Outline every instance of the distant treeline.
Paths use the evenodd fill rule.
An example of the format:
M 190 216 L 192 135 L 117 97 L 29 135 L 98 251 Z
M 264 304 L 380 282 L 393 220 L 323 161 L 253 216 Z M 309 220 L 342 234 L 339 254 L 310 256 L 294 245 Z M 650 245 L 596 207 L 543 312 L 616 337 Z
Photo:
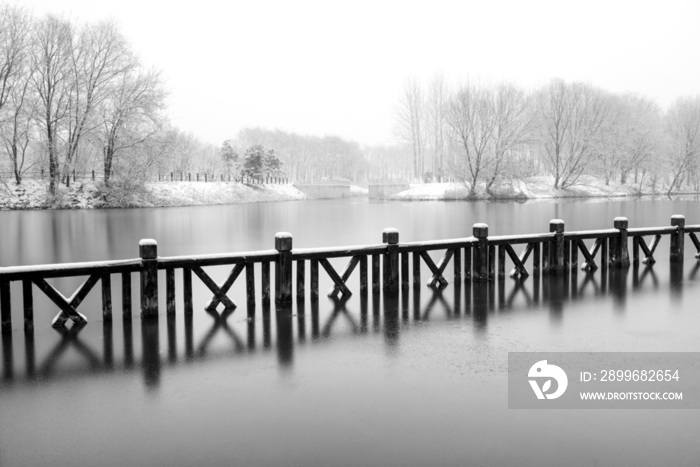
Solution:
M 408 82 L 396 107 L 395 120 L 398 138 L 408 147 L 413 178 L 420 178 L 427 172 L 434 174 L 450 174 L 461 180 L 474 191 L 481 186 L 488 192 L 497 181 L 537 175 L 551 175 L 554 189 L 575 185 L 583 175 L 597 176 L 609 183 L 613 180 L 623 184 L 631 183 L 671 192 L 687 186 L 696 191 L 700 190 L 700 175 L 698 160 L 700 121 L 700 97 L 681 97 L 665 111 L 649 98 L 630 94 L 615 94 L 585 83 L 570 83 L 557 79 L 529 93 L 507 82 L 493 85 L 468 83 L 450 87 L 442 76 L 437 76 L 426 89 L 414 80 Z M 407 154 L 403 152 L 404 165 Z

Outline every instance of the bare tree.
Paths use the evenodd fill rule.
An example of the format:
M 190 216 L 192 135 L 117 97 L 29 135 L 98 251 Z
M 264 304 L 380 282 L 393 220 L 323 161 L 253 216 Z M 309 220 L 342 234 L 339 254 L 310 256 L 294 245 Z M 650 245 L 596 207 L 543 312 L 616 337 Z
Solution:
M 531 110 L 530 100 L 522 90 L 512 85 L 503 83 L 497 86 L 493 92 L 494 123 L 495 127 L 493 133 L 493 160 L 490 177 L 487 182 L 486 190 L 490 195 L 493 184 L 506 168 L 514 169 L 514 167 L 505 167 L 508 162 L 506 158 L 520 146 L 528 142 L 533 123 L 533 114 Z
M 49 163 L 49 193 L 55 194 L 60 175 L 60 165 L 59 154 L 64 136 L 61 132 L 61 126 L 68 114 L 68 103 L 70 96 L 72 27 L 70 23 L 57 17 L 49 15 L 37 24 L 35 30 L 35 43 L 32 49 L 32 67 L 34 71 L 32 78 L 32 83 L 38 95 L 40 107 L 38 114 L 40 123 L 44 134 Z
M 424 154 L 426 123 L 424 100 L 423 94 L 420 85 L 414 78 L 407 82 L 402 95 L 395 112 L 395 119 L 397 132 L 397 136 L 403 141 L 411 145 L 413 158 L 413 176 L 417 179 L 423 175 L 424 165 Z
M 12 95 L 13 90 L 20 82 L 25 75 L 29 51 L 31 26 L 31 18 L 25 9 L 20 7 L 7 5 L 0 5 L 0 112 Z
M 495 109 L 491 91 L 485 87 L 468 84 L 460 87 L 451 97 L 448 105 L 447 120 L 456 144 L 461 149 L 452 170 L 469 188 L 471 197 L 475 196 L 478 183 L 482 181 L 495 162 L 493 155 L 492 140 L 496 127 Z
M 431 168 L 432 173 L 439 179 L 444 175 L 445 169 L 444 163 L 447 150 L 445 135 L 445 102 L 448 96 L 448 92 L 444 77 L 441 75 L 437 75 L 430 84 L 426 102 L 427 130 L 428 136 L 427 141 L 427 145 L 432 153 Z
M 36 137 L 36 123 L 37 99 L 30 86 L 31 82 L 31 70 L 27 70 L 21 81 L 14 86 L 8 97 L 7 105 L 4 113 L 6 117 L 4 123 L 0 128 L 0 137 L 10 160 L 16 185 L 21 183 L 23 174 L 31 165 L 27 166 L 27 153 L 30 145 Z
M 634 172 L 634 181 L 637 182 L 640 170 L 652 156 L 658 147 L 660 139 L 659 130 L 661 126 L 659 109 L 652 101 L 634 95 L 627 94 L 623 95 L 609 95 L 610 105 L 609 115 L 602 128 L 602 145 L 598 158 L 605 181 L 607 185 L 617 173 L 620 184 L 626 184 L 630 173 Z
M 128 70 L 111 79 L 108 91 L 100 103 L 100 127 L 96 135 L 102 146 L 104 179 L 105 184 L 109 184 L 115 159 L 121 152 L 137 147 L 156 135 L 161 129 L 164 123 L 164 119 L 161 113 L 164 107 L 165 94 L 159 74 L 153 71 Z
M 671 181 L 666 194 L 670 195 L 674 189 L 680 189 L 683 180 L 693 172 L 698 170 L 698 152 L 700 148 L 700 96 L 691 98 L 682 98 L 677 100 L 668 111 L 666 117 L 666 129 L 669 140 L 668 157 Z
M 660 110 L 654 102 L 643 97 L 626 97 L 628 101 L 629 122 L 627 128 L 626 151 L 620 165 L 620 183 L 625 184 L 630 173 L 634 171 L 634 182 L 637 183 L 639 174 L 644 167 L 648 166 L 654 155 L 658 153 L 661 146 L 661 134 L 662 124 Z
M 73 41 L 71 49 L 71 83 L 68 101 L 67 133 L 68 137 L 64 160 L 64 171 L 67 186 L 71 178 L 67 176 L 78 155 L 81 140 L 86 133 L 99 125 L 99 121 L 91 121 L 96 107 L 110 95 L 114 82 L 125 82 L 124 75 L 129 73 L 137 64 L 123 37 L 112 22 L 104 22 L 93 25 L 84 25 Z
M 31 18 L 25 9 L 18 7 L 5 5 L 0 7 L 0 136 L 11 163 L 16 184 L 21 183 L 22 173 L 24 169 L 25 156 L 32 132 L 34 107 L 29 86 L 32 71 L 29 55 L 31 44 Z
M 543 149 L 543 157 L 546 167 L 554 177 L 554 188 L 566 188 L 576 183 L 595 155 L 603 124 L 608 116 L 609 104 L 602 91 L 589 85 L 580 83 L 569 84 L 561 80 L 554 80 L 538 93 L 539 125 L 539 136 Z

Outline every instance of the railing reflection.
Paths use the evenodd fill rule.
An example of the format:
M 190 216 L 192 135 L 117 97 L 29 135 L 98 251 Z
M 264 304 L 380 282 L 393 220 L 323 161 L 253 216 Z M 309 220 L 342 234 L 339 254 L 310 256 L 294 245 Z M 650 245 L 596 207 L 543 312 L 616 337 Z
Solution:
M 246 355 L 275 350 L 280 369 L 290 369 L 294 362 L 295 347 L 326 342 L 339 338 L 382 333 L 389 353 L 398 346 L 401 333 L 408 332 L 412 325 L 439 320 L 462 320 L 470 323 L 477 335 L 487 332 L 489 323 L 496 315 L 535 309 L 548 310 L 553 326 L 563 321 L 567 304 L 582 300 L 609 298 L 617 312 L 625 313 L 628 298 L 633 294 L 659 290 L 661 286 L 656 272 L 650 266 L 638 265 L 627 270 L 612 268 L 599 274 L 544 275 L 523 279 L 457 283 L 453 288 L 404 288 L 389 292 L 372 291 L 356 299 L 340 298 L 324 300 L 313 299 L 286 306 L 261 305 L 262 312 L 256 320 L 254 303 L 247 306 L 247 318 L 232 322 L 233 308 L 205 311 L 210 319 L 188 315 L 181 318 L 169 314 L 152 320 L 129 320 L 119 323 L 103 322 L 101 337 L 85 331 L 87 327 L 78 325 L 48 331 L 58 338 L 46 349 L 37 349 L 34 329 L 15 333 L 2 336 L 2 378 L 0 386 L 10 386 L 18 382 L 35 383 L 100 373 L 141 370 L 146 389 L 153 390 L 160 386 L 164 368 L 215 358 Z M 694 264 L 687 275 L 682 263 L 669 263 L 668 288 L 673 303 L 682 301 L 684 282 L 697 280 L 700 264 Z M 134 325 L 140 326 L 140 341 L 134 341 Z M 22 339 L 24 346 L 24 356 L 18 356 L 17 347 Z M 66 354 L 72 354 L 71 365 L 65 365 Z M 115 331 L 120 325 L 122 330 L 120 339 Z M 23 376 L 16 371 L 24 365 Z

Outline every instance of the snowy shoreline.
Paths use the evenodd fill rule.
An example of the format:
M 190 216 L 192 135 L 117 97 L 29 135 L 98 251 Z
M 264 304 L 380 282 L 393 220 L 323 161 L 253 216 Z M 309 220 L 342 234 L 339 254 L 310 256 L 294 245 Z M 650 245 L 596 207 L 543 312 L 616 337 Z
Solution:
M 61 186 L 56 197 L 49 197 L 47 184 L 30 180 L 18 185 L 10 184 L 0 188 L 0 210 L 71 209 L 134 208 L 216 205 L 227 204 L 300 200 L 307 199 L 306 195 L 291 185 L 250 185 L 237 183 L 219 182 L 169 182 L 147 183 L 139 187 L 116 187 L 108 188 L 90 181 L 73 183 L 70 187 Z
M 492 195 L 487 194 L 484 186 L 479 186 L 475 197 L 469 197 L 469 189 L 462 183 L 446 183 L 412 184 L 408 190 L 389 196 L 385 199 L 406 201 L 457 200 L 519 201 L 588 198 L 594 199 L 635 197 L 646 196 L 666 196 L 666 190 L 660 187 L 642 186 L 632 184 L 624 185 L 612 182 L 607 186 L 603 180 L 593 177 L 582 177 L 580 183 L 566 189 L 553 189 L 553 178 L 548 176 L 532 177 L 525 180 L 516 180 L 492 187 Z M 683 195 L 696 194 L 695 192 L 681 192 L 672 195 Z
M 74 183 L 71 187 L 61 186 L 57 196 L 49 197 L 47 185 L 38 181 L 28 180 L 19 185 L 9 184 L 0 187 L 0 210 L 83 209 L 169 207 L 288 201 L 310 199 L 307 195 L 291 185 L 252 185 L 223 182 L 169 182 L 149 183 L 136 187 L 118 187 L 108 188 L 90 181 Z M 616 184 L 605 185 L 601 180 L 593 178 L 582 180 L 582 184 L 563 190 L 553 190 L 551 177 L 536 177 L 523 181 L 516 181 L 492 189 L 493 196 L 487 195 L 483 189 L 478 190 L 477 196 L 471 200 L 512 201 L 547 200 L 572 198 L 616 198 L 666 195 L 664 190 L 653 190 L 649 187 L 644 187 L 641 192 L 638 187 Z M 408 190 L 386 197 L 385 200 L 408 201 L 444 201 L 469 200 L 469 189 L 461 183 L 412 184 Z M 352 185 L 352 196 L 367 196 L 367 189 Z M 696 193 L 674 193 L 674 195 L 687 195 Z

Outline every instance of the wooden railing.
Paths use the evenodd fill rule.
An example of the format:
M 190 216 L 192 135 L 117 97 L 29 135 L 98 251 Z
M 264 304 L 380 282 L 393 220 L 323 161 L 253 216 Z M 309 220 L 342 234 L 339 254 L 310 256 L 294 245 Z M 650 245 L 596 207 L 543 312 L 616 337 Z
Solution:
M 130 320 L 132 309 L 132 273 L 139 273 L 141 317 L 148 318 L 159 315 L 158 270 L 165 270 L 166 314 L 176 313 L 176 291 L 175 270 L 181 270 L 184 314 L 192 314 L 192 272 L 200 279 L 213 295 L 204 309 L 213 310 L 220 304 L 229 309 L 238 306 L 229 295 L 232 285 L 245 270 L 246 298 L 248 305 L 256 304 L 256 264 L 260 264 L 262 302 L 269 305 L 271 298 L 271 263 L 275 264 L 275 303 L 284 304 L 306 299 L 306 262 L 309 262 L 308 293 L 313 300 L 319 298 L 319 270 L 323 269 L 334 284 L 327 296 L 348 298 L 352 293 L 347 282 L 359 265 L 359 292 L 366 295 L 370 285 L 373 291 L 393 292 L 409 286 L 418 287 L 421 283 L 421 264 L 426 263 L 431 275 L 427 283 L 431 287 L 445 287 L 448 283 L 447 265 L 453 264 L 453 280 L 486 281 L 505 278 L 507 257 L 513 267 L 508 276 L 521 281 L 533 274 L 566 274 L 577 271 L 579 252 L 583 255 L 582 270 L 592 274 L 600 267 L 625 268 L 641 262 L 649 266 L 654 264 L 657 247 L 662 236 L 670 236 L 669 259 L 673 262 L 683 261 L 685 235 L 690 238 L 700 258 L 700 243 L 696 235 L 700 230 L 700 225 L 686 226 L 684 215 L 674 215 L 671 220 L 671 226 L 629 229 L 627 218 L 615 218 L 613 229 L 566 233 L 564 221 L 555 219 L 550 222 L 549 233 L 489 237 L 487 224 L 474 224 L 472 237 L 436 241 L 400 243 L 397 229 L 384 229 L 381 244 L 343 247 L 292 249 L 292 234 L 276 233 L 274 250 L 229 254 L 159 257 L 155 240 L 142 240 L 139 245 L 140 258 L 128 260 L 11 267 L 0 268 L 0 320 L 2 333 L 12 332 L 10 282 L 21 281 L 25 328 L 34 327 L 33 285 L 43 292 L 60 309 L 51 324 L 62 328 L 69 319 L 76 324 L 86 324 L 87 318 L 76 309 L 99 281 L 102 289 L 102 319 L 109 322 L 112 318 L 112 298 L 111 275 L 120 274 L 122 287 L 122 317 Z M 88 276 L 75 292 L 68 298 L 45 280 L 50 278 Z M 223 283 L 217 284 L 203 268 L 222 265 L 233 266 Z M 338 273 L 329 260 L 335 258 L 350 258 L 342 273 Z M 442 258 L 435 264 L 428 251 L 443 250 Z M 632 260 L 627 250 L 630 236 L 632 240 Z M 513 247 L 524 245 L 519 255 Z M 648 245 L 643 237 L 654 237 Z

